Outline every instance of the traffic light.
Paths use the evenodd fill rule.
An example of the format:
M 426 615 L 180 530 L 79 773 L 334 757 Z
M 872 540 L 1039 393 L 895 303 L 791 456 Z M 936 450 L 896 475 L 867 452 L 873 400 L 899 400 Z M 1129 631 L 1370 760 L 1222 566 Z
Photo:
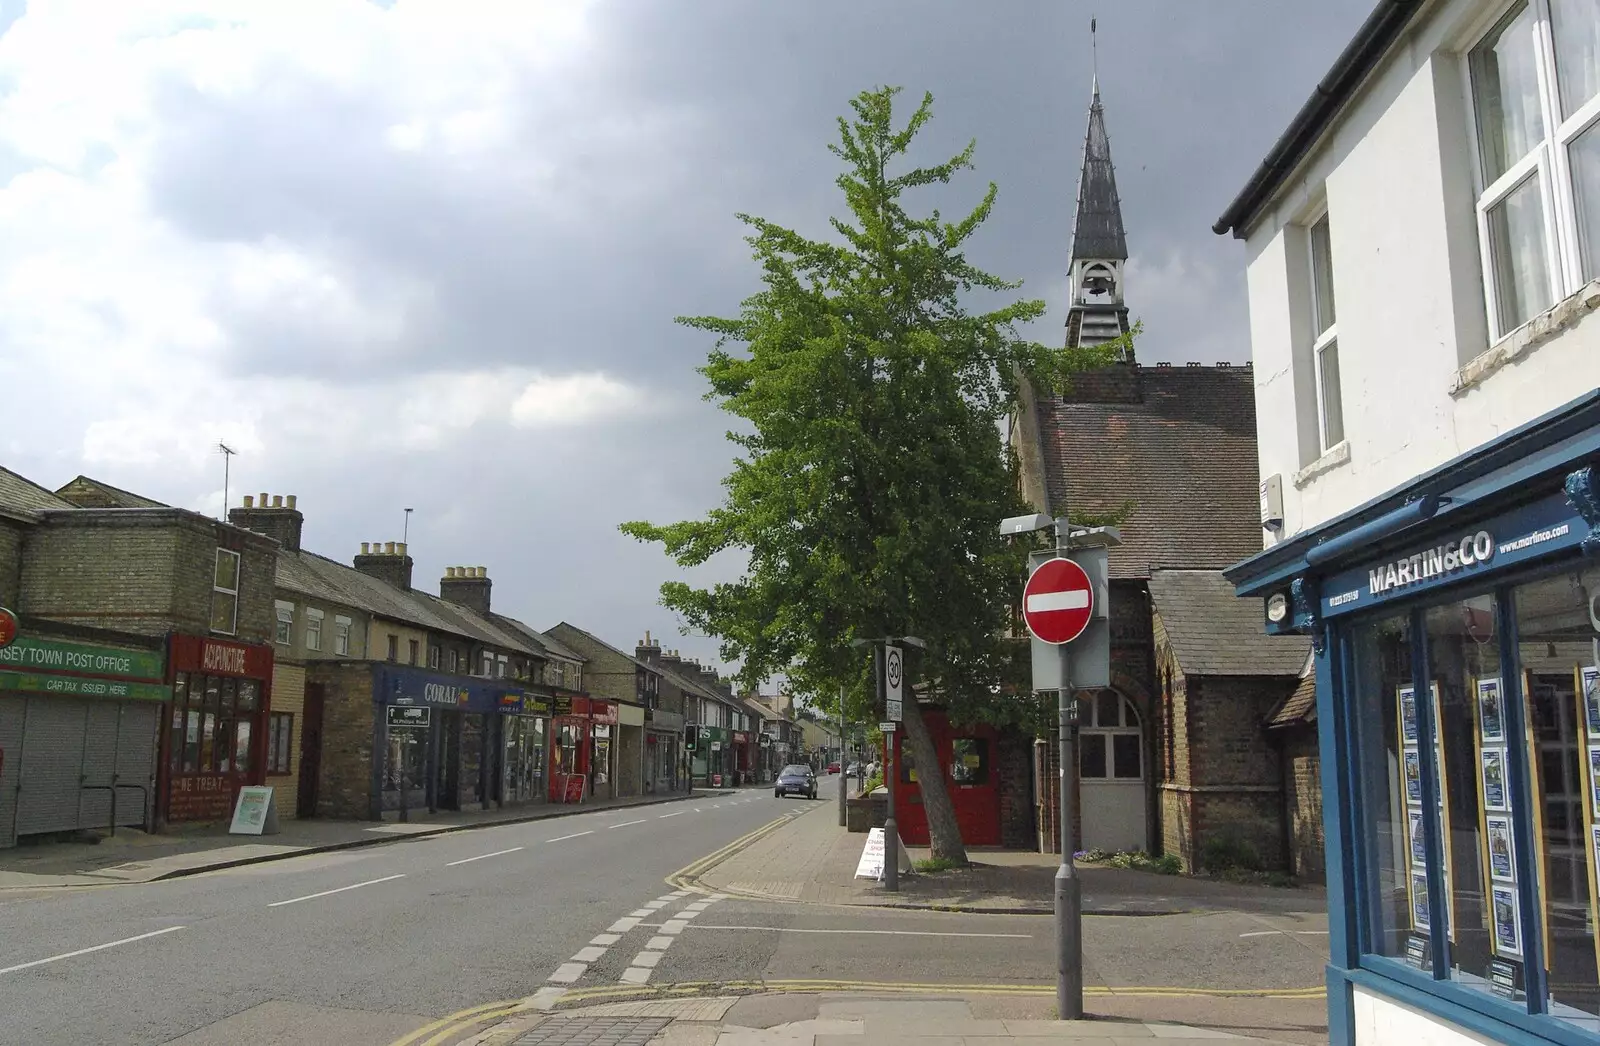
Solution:
M 687 751 L 693 751 L 697 749 L 699 727 L 694 724 L 689 724 L 685 726 L 685 737 L 684 746 Z

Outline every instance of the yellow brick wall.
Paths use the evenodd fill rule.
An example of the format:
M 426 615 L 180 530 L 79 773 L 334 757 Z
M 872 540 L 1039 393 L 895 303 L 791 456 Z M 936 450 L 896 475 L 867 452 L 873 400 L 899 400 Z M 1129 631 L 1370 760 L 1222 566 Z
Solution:
M 306 673 L 303 664 L 281 661 L 275 661 L 269 709 L 275 713 L 291 713 L 294 717 L 291 727 L 289 774 L 268 774 L 264 782 L 275 789 L 275 801 L 280 819 L 291 819 L 297 816 L 298 781 Z

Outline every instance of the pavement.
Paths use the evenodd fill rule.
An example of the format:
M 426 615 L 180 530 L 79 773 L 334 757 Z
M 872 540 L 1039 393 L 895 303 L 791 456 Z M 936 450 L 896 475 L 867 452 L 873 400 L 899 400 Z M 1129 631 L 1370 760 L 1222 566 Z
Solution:
M 794 995 L 768 993 L 741 997 L 725 996 L 694 1000 L 658 1000 L 595 1005 L 568 1012 L 530 1011 L 466 1041 L 476 1046 L 563 1046 L 601 1042 L 611 1046 L 961 1046 L 1002 1046 L 1007 1043 L 1106 1046 L 1148 1043 L 1152 1046 L 1216 1046 L 1220 1043 L 1251 1043 L 1272 1046 L 1280 1041 L 1173 1022 L 1122 1018 L 1068 1021 L 1019 1016 L 1015 1001 L 997 1004 L 982 997 L 903 999 L 870 994 Z
M 783 849 L 804 866 L 843 835 L 832 801 L 777 800 L 761 787 L 652 808 L 593 810 L 561 819 L 492 825 L 107 888 L 0 891 L 0 1043 L 213 1046 L 437 1046 L 476 1042 L 525 1024 L 515 1042 L 638 1041 L 644 1027 L 663 1042 L 859 1043 L 882 1027 L 832 1007 L 846 1002 L 960 1003 L 964 1010 L 934 1007 L 943 1029 L 1001 1029 L 955 1021 L 1044 1021 L 1054 1016 L 1054 926 L 1050 916 L 815 903 L 737 896 L 706 884 L 749 859 Z M 1319 913 L 1204 907 L 1184 901 L 1176 914 L 1084 918 L 1085 997 L 1098 1040 L 1173 1036 L 1172 1021 L 1230 1035 L 1306 1044 L 1327 1042 L 1323 980 L 1326 922 Z M 570 1023 L 590 1019 L 655 1021 L 602 1032 Z M 1050 1027 L 1003 1027 L 1034 1042 Z M 669 1002 L 690 1007 L 684 1014 L 651 1010 Z M 919 1041 L 966 1041 L 966 1032 Z M 1162 888 L 1182 900 L 1181 879 Z
M 94 841 L 35 844 L 0 850 L 0 896 L 5 891 L 143 883 L 253 863 L 390 843 L 400 839 L 462 831 L 481 827 L 565 817 L 590 812 L 734 794 L 731 790 L 693 792 L 463 813 L 443 812 L 414 814 L 408 822 L 389 821 L 381 823 L 310 819 L 283 821 L 279 833 L 246 843 L 247 836 L 229 835 L 225 824 L 184 829 L 181 825 L 159 835 L 123 827 Z
M 735 854 L 682 875 L 677 885 L 749 899 L 853 906 L 896 907 L 998 914 L 1048 914 L 1053 912 L 1054 880 L 1059 863 L 1058 855 L 970 847 L 971 868 L 900 877 L 899 892 L 889 894 L 878 881 L 855 878 L 867 835 L 848 833 L 838 826 L 836 803 L 819 803 L 780 835 L 765 838 Z M 1286 916 L 1326 913 L 1326 894 L 1321 888 L 1273 888 L 1078 864 L 1085 915 L 1171 915 L 1194 912 L 1243 912 Z M 931 856 L 927 848 L 906 847 L 913 863 Z

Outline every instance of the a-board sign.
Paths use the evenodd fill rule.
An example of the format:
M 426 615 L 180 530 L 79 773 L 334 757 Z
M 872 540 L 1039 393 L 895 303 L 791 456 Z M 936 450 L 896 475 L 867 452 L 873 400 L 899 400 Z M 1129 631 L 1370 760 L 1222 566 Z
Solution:
M 388 726 L 392 728 L 425 728 L 429 726 L 431 709 L 423 706 L 388 706 L 386 713 L 386 721 Z
M 882 881 L 885 862 L 885 833 L 882 827 L 874 827 L 869 830 L 868 837 L 854 877 Z M 903 873 L 913 872 L 913 867 L 902 840 L 897 847 L 898 864 Z
M 266 786 L 247 786 L 240 789 L 237 799 L 229 833 L 250 835 L 277 834 L 279 830 L 278 816 L 275 803 L 275 788 Z

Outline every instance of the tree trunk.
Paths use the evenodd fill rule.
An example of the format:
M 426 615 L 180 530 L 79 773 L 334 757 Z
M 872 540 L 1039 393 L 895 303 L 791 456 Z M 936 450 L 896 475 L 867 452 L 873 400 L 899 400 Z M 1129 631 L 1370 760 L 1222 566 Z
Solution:
M 915 764 L 924 810 L 929 828 L 932 859 L 949 861 L 963 868 L 969 863 L 946 780 L 943 766 L 938 756 L 918 702 L 909 694 L 904 702 L 905 718 L 903 727 Z

